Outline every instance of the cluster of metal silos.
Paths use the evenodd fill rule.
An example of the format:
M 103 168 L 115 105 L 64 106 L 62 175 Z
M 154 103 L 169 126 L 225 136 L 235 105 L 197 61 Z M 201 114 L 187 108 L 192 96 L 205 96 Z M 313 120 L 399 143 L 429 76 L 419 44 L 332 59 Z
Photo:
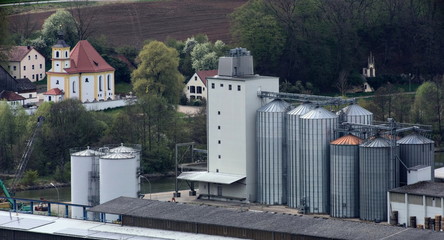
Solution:
M 335 131 L 341 122 L 353 123 L 364 128 L 373 124 L 373 114 L 356 104 L 352 104 L 335 113 L 309 103 L 303 103 L 292 110 L 286 102 L 280 100 L 275 100 L 260 108 L 257 113 L 258 179 L 258 202 L 266 204 L 285 204 L 283 197 L 287 196 L 286 202 L 289 207 L 301 209 L 304 213 L 328 213 L 334 217 L 354 218 L 358 217 L 364 220 L 383 221 L 387 219 L 387 190 L 400 186 L 400 180 L 406 178 L 406 168 L 400 167 L 400 161 L 404 161 L 408 168 L 419 165 L 433 166 L 433 141 L 418 134 L 413 134 L 398 140 L 379 137 L 369 137 L 368 132 L 360 131 L 351 131 L 344 136 Z
M 71 203 L 76 204 L 95 206 L 121 196 L 138 197 L 139 182 L 140 150 L 140 145 L 131 145 L 131 147 L 126 146 L 110 147 L 116 145 L 111 145 L 106 147 L 91 149 L 89 148 L 81 150 L 77 149 L 71 149 Z M 72 212 L 72 218 L 84 219 L 86 218 L 91 219 L 92 215 L 84 216 L 83 208 L 73 207 Z M 117 216 L 106 219 L 109 220 L 116 220 Z

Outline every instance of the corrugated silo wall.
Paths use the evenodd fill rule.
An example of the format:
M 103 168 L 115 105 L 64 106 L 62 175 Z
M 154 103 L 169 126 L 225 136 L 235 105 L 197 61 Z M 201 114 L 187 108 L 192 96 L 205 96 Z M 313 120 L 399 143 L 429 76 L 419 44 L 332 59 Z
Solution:
M 337 118 L 317 119 L 305 119 L 301 118 L 301 193 L 302 197 L 301 202 L 303 202 L 302 207 L 309 213 L 329 213 L 329 206 L 330 194 L 329 190 L 330 186 L 330 175 L 329 162 L 330 152 L 329 142 L 335 138 L 334 131 L 337 125 Z
M 391 189 L 399 186 L 399 164 L 398 160 L 390 159 L 390 147 L 360 147 L 359 153 L 360 157 L 359 169 L 360 179 L 360 219 L 372 221 L 387 221 L 387 191 Z
M 297 208 L 299 204 L 299 200 L 301 196 L 300 191 L 300 173 L 298 172 L 300 169 L 299 162 L 300 164 L 300 145 L 299 134 L 300 116 L 294 115 L 287 115 L 286 123 L 287 127 L 286 129 L 287 135 L 287 165 L 288 163 L 287 170 L 288 174 L 287 183 L 287 205 L 293 208 Z
M 330 182 L 331 186 L 330 188 L 331 194 L 330 205 L 331 203 L 330 215 L 334 217 L 354 218 L 359 216 L 359 145 L 338 145 L 330 144 L 330 175 L 331 180 Z
M 285 112 L 267 112 L 257 111 L 257 135 L 258 157 L 258 196 L 257 201 L 264 204 L 286 204 L 286 178 L 287 174 L 285 157 L 286 153 L 285 144 Z
M 413 167 L 418 165 L 422 165 L 431 166 L 432 170 L 432 179 L 434 179 L 434 143 L 427 143 L 425 144 L 399 144 L 400 152 L 400 157 L 401 159 L 407 167 Z M 407 184 L 407 170 L 401 163 L 400 168 L 400 175 L 401 183 Z

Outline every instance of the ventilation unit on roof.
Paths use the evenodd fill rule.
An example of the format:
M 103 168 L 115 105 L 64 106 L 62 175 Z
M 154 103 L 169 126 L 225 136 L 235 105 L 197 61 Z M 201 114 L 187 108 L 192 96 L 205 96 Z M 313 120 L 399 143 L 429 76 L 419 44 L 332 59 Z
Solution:
M 92 62 L 97 66 L 100 65 L 95 61 Z
M 223 76 L 239 76 L 252 75 L 254 74 L 253 69 L 253 58 L 250 53 L 246 48 L 237 48 L 229 50 L 229 56 L 219 58 L 218 75 Z

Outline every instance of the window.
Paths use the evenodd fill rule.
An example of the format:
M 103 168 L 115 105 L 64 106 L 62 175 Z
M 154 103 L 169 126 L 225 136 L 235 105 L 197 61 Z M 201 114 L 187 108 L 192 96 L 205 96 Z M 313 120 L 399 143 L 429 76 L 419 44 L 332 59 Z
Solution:
M 194 80 L 197 81 L 197 76 L 196 77 L 195 75 Z
M 36 54 L 35 57 L 36 60 L 38 58 Z
M 42 78 L 42 74 L 40 74 L 40 80 Z
M 9 66 L 8 64 L 8 70 L 12 69 L 11 68 L 10 64 Z
M 218 111 L 218 115 L 222 114 L 220 113 L 222 112 Z
M 26 66 L 24 66 L 24 70 L 26 70 Z
M 190 88 L 188 85 L 187 87 L 188 91 Z
M 35 75 L 33 73 L 32 78 L 33 79 L 35 79 Z
M 59 51 L 56 51 L 56 58 L 59 58 L 60 56 L 60 55 Z
M 28 60 L 31 60 L 31 56 L 28 56 Z
M 218 144 L 221 144 L 221 140 L 218 140 Z
M 16 79 L 16 76 L 14 76 L 14 79 Z
M 89 82 L 89 79 L 87 78 L 85 78 L 85 82 Z
M 190 98 L 191 99 L 193 100 L 197 98 L 193 95 L 191 95 Z
M 102 91 L 102 76 L 99 76 L 99 91 Z
M 40 69 L 42 69 L 42 64 L 40 64 Z
M 202 90 L 205 91 L 205 87 L 203 87 Z
M 211 86 L 213 90 L 215 87 L 215 83 L 212 83 Z
M 76 93 L 75 88 L 75 83 L 73 80 L 72 85 L 72 89 L 73 93 Z
M 223 87 L 225 85 L 221 84 L 220 83 L 220 87 Z
M 32 98 L 32 94 L 29 94 L 29 98 Z
M 59 65 L 57 62 L 56 66 L 58 67 Z
M 68 58 L 68 51 L 65 51 L 65 57 Z
M 218 155 L 218 158 L 221 159 L 221 155 Z
M 195 93 L 196 91 L 195 90 L 195 86 L 190 86 L 190 93 Z
M 107 89 L 110 90 L 111 90 L 111 82 L 110 84 L 111 79 L 111 75 L 107 75 Z
M 32 69 L 34 70 L 34 65 L 32 65 Z
M 218 130 L 222 129 L 221 128 L 221 126 L 218 126 Z
M 59 84 L 59 80 L 56 80 L 56 84 L 58 85 Z
M 13 70 L 16 71 L 16 66 L 13 66 Z
M 51 101 L 51 96 L 48 96 L 48 101 Z
M 239 84 L 237 87 L 238 91 L 241 91 L 241 86 Z
M 232 90 L 232 86 L 233 85 L 229 84 L 229 90 Z
M 197 89 L 197 93 L 200 94 L 202 93 L 202 87 L 198 86 Z

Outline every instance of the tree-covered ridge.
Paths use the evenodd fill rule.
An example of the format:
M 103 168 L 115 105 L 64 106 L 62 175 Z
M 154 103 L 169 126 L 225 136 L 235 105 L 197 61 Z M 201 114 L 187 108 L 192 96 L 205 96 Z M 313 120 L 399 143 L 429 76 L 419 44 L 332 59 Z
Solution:
M 255 57 L 257 73 L 279 76 L 283 80 L 295 84 L 298 80 L 305 84 L 310 83 L 319 91 L 334 91 L 336 81 L 345 74 L 351 80 L 360 80 L 355 77 L 367 63 L 367 57 L 371 51 L 375 56 L 377 75 L 409 73 L 418 78 L 430 78 L 437 74 L 442 74 L 444 67 L 443 55 L 444 49 L 444 2 L 437 0 L 424 1 L 420 0 L 405 1 L 401 0 L 297 0 L 251 0 L 232 14 L 233 32 L 239 44 L 249 49 Z

